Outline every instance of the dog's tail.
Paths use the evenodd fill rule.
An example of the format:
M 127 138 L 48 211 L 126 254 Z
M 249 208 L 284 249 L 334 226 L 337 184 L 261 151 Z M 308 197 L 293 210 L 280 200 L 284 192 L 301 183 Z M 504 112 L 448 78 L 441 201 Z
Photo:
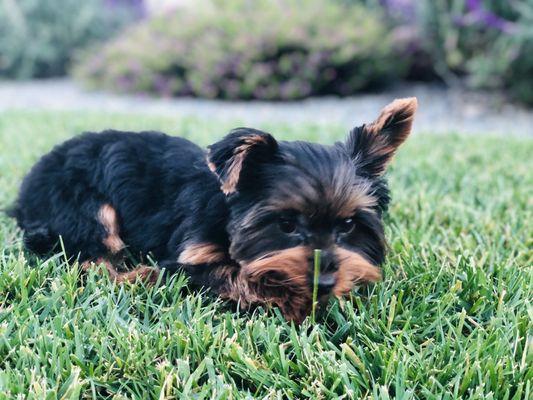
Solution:
M 11 205 L 4 208 L 0 208 L 0 213 L 4 213 L 9 217 L 13 218 L 17 221 L 17 225 L 23 230 L 23 242 L 25 247 L 34 253 L 41 255 L 45 255 L 51 252 L 55 246 L 55 238 L 47 227 L 36 224 L 28 224 L 21 209 L 17 203 Z
M 36 227 L 30 229 L 26 228 L 24 231 L 23 238 L 24 245 L 31 251 L 39 255 L 45 255 L 49 253 L 56 247 L 57 241 L 57 237 L 53 236 L 48 228 L 44 227 Z
M 26 223 L 22 212 L 19 206 L 16 203 L 6 208 L 0 209 L 1 212 L 12 218 L 16 219 L 18 226 L 24 231 L 23 236 L 23 241 L 25 246 L 34 253 L 42 255 L 47 254 L 55 247 L 55 238 L 47 227 L 34 224 L 30 224 Z

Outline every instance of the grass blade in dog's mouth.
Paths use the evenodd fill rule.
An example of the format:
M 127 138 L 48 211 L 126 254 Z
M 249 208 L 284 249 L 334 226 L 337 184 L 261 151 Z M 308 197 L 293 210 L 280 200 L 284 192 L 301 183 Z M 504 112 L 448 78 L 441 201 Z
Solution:
M 312 323 L 315 323 L 316 310 L 318 294 L 318 285 L 320 272 L 321 250 L 316 248 L 314 251 L 314 267 L 313 282 L 312 305 Z

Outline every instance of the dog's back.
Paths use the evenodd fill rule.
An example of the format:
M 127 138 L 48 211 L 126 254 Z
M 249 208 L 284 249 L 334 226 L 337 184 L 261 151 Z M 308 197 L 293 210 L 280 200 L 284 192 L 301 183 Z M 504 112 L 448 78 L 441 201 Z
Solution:
M 121 239 L 126 240 L 132 252 L 165 254 L 166 240 L 172 234 L 163 230 L 175 228 L 183 217 L 174 204 L 181 190 L 190 190 L 190 183 L 213 184 L 218 191 L 216 180 L 205 166 L 205 154 L 203 150 L 187 140 L 153 132 L 130 133 L 126 132 L 107 131 L 100 133 L 86 133 L 71 139 L 57 146 L 38 161 L 23 181 L 16 204 L 10 212 L 24 231 L 24 241 L 26 246 L 35 253 L 43 255 L 57 247 L 60 235 L 69 255 L 80 255 L 80 259 L 90 259 L 109 251 L 104 247 L 109 228 L 102 224 L 102 218 L 121 218 Z M 104 215 L 106 209 L 101 207 L 112 203 L 114 215 Z M 155 224 L 147 224 L 147 215 L 151 217 Z

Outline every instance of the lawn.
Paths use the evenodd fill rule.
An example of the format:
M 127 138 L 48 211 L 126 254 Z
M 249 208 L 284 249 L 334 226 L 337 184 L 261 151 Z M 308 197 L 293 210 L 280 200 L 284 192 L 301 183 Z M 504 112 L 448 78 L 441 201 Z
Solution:
M 177 276 L 150 290 L 140 284 L 118 286 L 94 271 L 80 280 L 79 266 L 66 264 L 61 254 L 44 261 L 22 251 L 20 233 L 8 217 L 0 214 L 0 399 L 140 398 L 230 399 L 245 398 L 289 399 L 313 398 L 482 399 L 530 399 L 533 395 L 533 323 L 532 215 L 533 181 L 532 167 L 533 139 L 420 135 L 412 137 L 399 153 L 389 173 L 393 199 L 386 221 L 390 252 L 385 268 L 386 280 L 367 291 L 360 291 L 342 303 L 333 302 L 314 324 L 307 320 L 301 327 L 290 326 L 274 311 L 258 311 L 253 314 L 236 314 L 233 307 L 202 293 L 189 293 L 184 278 Z M 37 158 L 61 140 L 83 130 L 97 130 L 107 127 L 130 129 L 158 129 L 206 144 L 226 133 L 231 124 L 170 118 L 89 114 L 12 112 L 0 114 L 0 209 L 13 201 L 20 180 Z M 349 127 L 285 126 L 261 126 L 282 138 L 310 139 L 327 143 L 342 137 Z

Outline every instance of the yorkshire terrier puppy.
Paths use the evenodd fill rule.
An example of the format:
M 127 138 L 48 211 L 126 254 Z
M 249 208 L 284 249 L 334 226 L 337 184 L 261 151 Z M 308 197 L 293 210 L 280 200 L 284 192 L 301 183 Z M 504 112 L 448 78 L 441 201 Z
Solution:
M 347 295 L 355 284 L 379 281 L 386 248 L 381 217 L 389 202 L 389 192 L 383 174 L 397 148 L 409 135 L 417 103 L 415 98 L 396 100 L 384 108 L 375 122 L 352 129 L 345 142 L 329 146 L 299 141 L 277 141 L 269 133 L 249 128 L 236 128 L 206 151 L 185 139 L 154 132 L 135 133 L 111 131 L 83 134 L 59 145 L 39 160 L 23 181 L 18 198 L 11 212 L 24 232 L 24 244 L 33 252 L 43 256 L 57 250 L 60 236 L 67 255 L 77 258 L 85 269 L 98 262 L 106 265 L 111 277 L 119 281 L 132 281 L 138 278 L 156 280 L 158 269 L 141 264 L 128 272 L 119 267 L 127 254 L 144 259 L 150 257 L 168 272 L 184 271 L 191 285 L 208 288 L 225 299 L 236 301 L 243 307 L 262 305 L 277 306 L 288 320 L 301 322 L 311 310 L 313 277 L 313 249 L 322 249 L 321 268 L 318 283 L 320 297 Z

